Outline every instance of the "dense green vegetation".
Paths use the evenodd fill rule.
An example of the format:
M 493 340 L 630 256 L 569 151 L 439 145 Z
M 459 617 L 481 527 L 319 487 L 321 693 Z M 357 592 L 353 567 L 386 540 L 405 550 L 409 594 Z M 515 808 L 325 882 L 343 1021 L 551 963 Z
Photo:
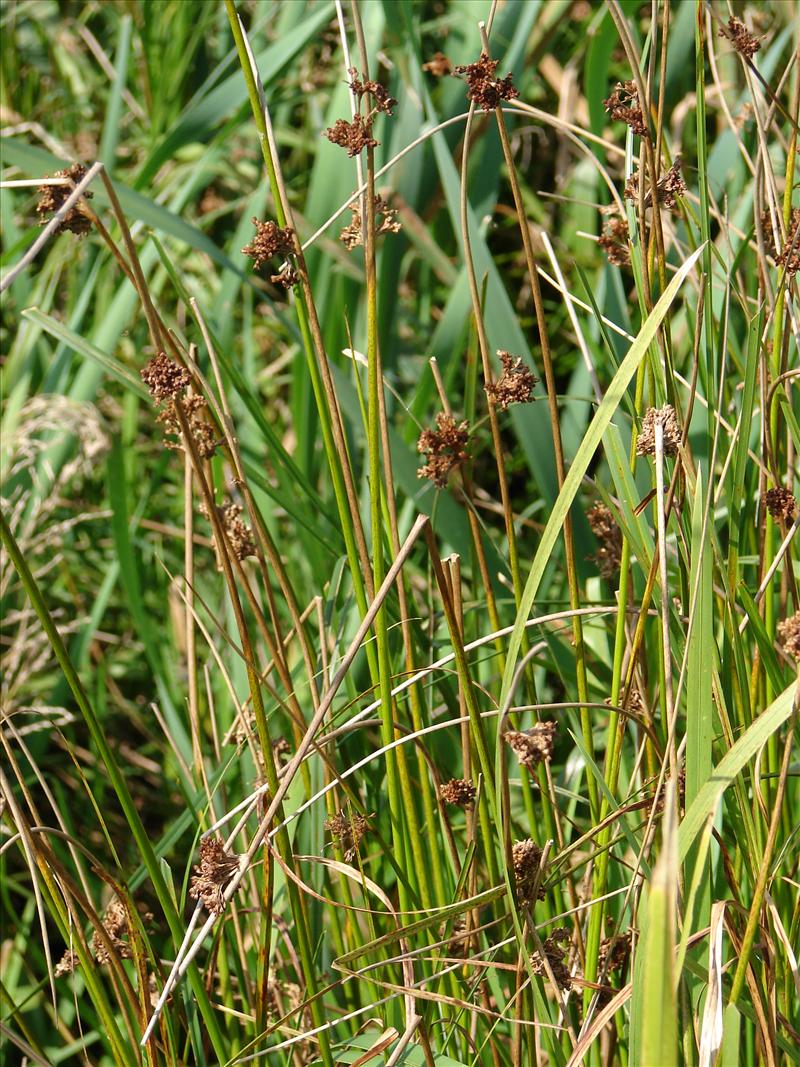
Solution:
M 644 1065 L 779 1064 L 799 1061 L 798 691 L 800 641 L 798 352 L 800 13 L 795 2 L 507 0 L 240 0 L 16 0 L 2 6 L 2 614 L 1 1048 L 5 1063 L 169 1064 Z

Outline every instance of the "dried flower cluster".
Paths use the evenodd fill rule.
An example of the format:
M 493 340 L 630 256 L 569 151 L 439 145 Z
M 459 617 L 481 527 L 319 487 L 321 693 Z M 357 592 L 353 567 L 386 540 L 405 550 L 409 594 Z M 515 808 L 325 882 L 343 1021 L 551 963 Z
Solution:
M 278 273 L 270 275 L 270 279 L 273 284 L 288 290 L 298 284 L 299 276 L 295 268 L 286 262 Z
M 345 148 L 349 157 L 353 157 L 361 153 L 364 148 L 375 148 L 380 143 L 371 136 L 372 126 L 371 119 L 366 119 L 360 114 L 356 114 L 352 122 L 341 119 L 336 120 L 334 126 L 327 129 L 324 134 L 331 143 Z
M 497 381 L 493 383 L 486 383 L 485 391 L 495 405 L 505 410 L 513 403 L 531 403 L 533 388 L 539 379 L 525 366 L 521 357 L 513 357 L 505 350 L 498 350 L 497 354 L 501 362 L 503 370 Z
M 344 811 L 340 811 L 335 815 L 325 820 L 325 829 L 329 831 L 332 837 L 341 846 L 345 861 L 351 862 L 357 854 L 360 842 L 369 828 L 368 819 L 359 813 L 355 813 L 350 819 Z
M 640 434 L 637 440 L 636 455 L 654 455 L 656 450 L 655 437 L 656 426 L 661 425 L 663 434 L 663 451 L 665 455 L 675 455 L 678 451 L 681 440 L 681 433 L 673 407 L 667 403 L 661 409 L 649 408 L 644 417 Z
M 102 925 L 109 940 L 120 958 L 131 958 L 132 954 L 130 946 L 127 941 L 122 939 L 128 935 L 128 917 L 126 908 L 118 897 L 114 897 L 108 905 L 102 918 Z M 91 944 L 97 960 L 101 964 L 107 964 L 111 957 L 104 940 L 96 929 L 92 936 Z
M 729 40 L 736 51 L 750 60 L 761 48 L 760 40 L 748 30 L 744 23 L 734 16 L 729 16 L 727 27 L 721 27 L 718 32 L 718 36 Z
M 417 477 L 430 479 L 439 488 L 445 488 L 450 472 L 468 458 L 466 447 L 469 440 L 468 422 L 457 423 L 451 414 L 440 412 L 436 417 L 436 430 L 426 429 L 420 435 L 417 446 L 419 452 L 427 457 L 427 461 L 417 472 Z
M 523 902 L 532 902 L 540 866 L 542 853 L 540 848 L 530 839 L 524 839 L 514 843 L 512 847 L 512 858 L 518 899 Z M 545 894 L 542 877 L 539 882 L 536 899 L 544 899 Z
M 400 231 L 402 225 L 397 219 L 397 210 L 393 208 L 379 195 L 374 196 L 374 210 L 376 218 L 375 236 L 380 236 L 387 233 L 396 233 Z M 349 252 L 357 246 L 363 244 L 363 231 L 360 206 L 356 202 L 350 210 L 352 216 L 351 223 L 340 232 L 340 239 Z
M 531 771 L 540 763 L 549 761 L 552 755 L 557 724 L 553 722 L 542 722 L 525 731 L 518 731 L 510 730 L 505 732 L 504 738 L 516 755 L 520 764 Z
M 165 441 L 166 447 L 176 450 L 182 450 L 185 446 L 181 443 L 183 432 L 178 414 L 178 405 L 180 405 L 188 427 L 190 435 L 199 456 L 204 459 L 210 458 L 214 455 L 218 442 L 214 429 L 206 417 L 207 406 L 204 397 L 194 394 L 182 398 L 174 397 L 157 416 L 157 421 L 163 425 L 166 433 L 179 438 L 177 442 Z
M 224 911 L 225 905 L 224 891 L 239 867 L 239 858 L 227 851 L 222 841 L 214 837 L 203 838 L 200 847 L 200 863 L 194 867 L 193 874 L 189 890 L 189 896 L 202 902 L 209 913 L 219 915 Z
M 682 164 L 681 157 L 677 157 L 669 170 L 656 182 L 657 203 L 671 210 L 675 210 L 679 207 L 678 198 L 686 195 L 687 187 L 681 174 Z M 638 200 L 639 194 L 639 173 L 633 172 L 627 181 L 624 190 L 624 197 L 629 200 Z M 645 205 L 649 207 L 652 203 L 652 194 L 649 188 L 645 194 Z
M 612 118 L 623 122 L 630 127 L 634 134 L 641 137 L 649 137 L 647 124 L 639 101 L 638 90 L 633 80 L 617 83 L 611 95 L 603 101 L 604 108 Z
M 440 796 L 444 802 L 466 809 L 473 804 L 477 794 L 477 788 L 471 779 L 454 779 L 440 785 Z
M 251 532 L 249 528 L 241 517 L 243 508 L 239 505 L 231 502 L 218 508 L 218 513 L 226 531 L 236 558 L 241 561 L 250 556 L 257 555 Z
M 168 400 L 180 393 L 189 385 L 191 379 L 187 370 L 171 359 L 162 351 L 152 358 L 141 371 L 140 375 L 154 400 L 158 403 Z
M 602 578 L 611 578 L 619 571 L 622 552 L 622 533 L 610 509 L 598 501 L 587 513 L 587 517 L 591 530 L 601 544 L 594 558 Z
M 359 105 L 363 96 L 367 95 L 371 96 L 374 110 L 391 116 L 394 109 L 397 105 L 397 100 L 391 97 L 385 87 L 373 80 L 360 80 L 356 68 L 350 68 L 348 72 L 350 76 L 349 86 L 353 93 L 358 97 Z
M 452 70 L 452 65 L 448 57 L 440 51 L 436 51 L 430 60 L 421 65 L 423 70 L 437 77 L 445 76 L 450 74 Z
M 467 930 L 467 925 L 464 917 L 460 916 L 454 921 L 451 935 L 447 943 L 447 955 L 462 959 L 467 956 L 469 949 L 471 937 Z M 444 927 L 442 930 L 442 937 L 445 933 Z
M 792 211 L 786 239 L 782 251 L 776 257 L 776 263 L 785 269 L 787 275 L 794 276 L 800 271 L 800 208 L 794 208 Z
M 503 100 L 510 100 L 519 96 L 519 92 L 513 84 L 512 74 L 508 73 L 505 78 L 499 79 L 494 76 L 499 61 L 492 59 L 483 51 L 478 60 L 472 64 L 455 66 L 453 74 L 465 76 L 467 81 L 467 97 L 486 112 L 494 111 Z
M 79 965 L 79 958 L 76 952 L 72 949 L 66 949 L 61 958 L 54 968 L 53 973 L 56 978 L 73 973 Z
M 622 267 L 630 265 L 629 231 L 627 221 L 619 216 L 609 220 L 604 227 L 602 235 L 598 238 L 598 246 L 604 250 L 610 264 Z
M 786 654 L 798 661 L 800 664 L 800 609 L 791 616 L 786 619 L 778 625 L 777 630 L 781 644 Z
M 797 512 L 797 503 L 792 493 L 784 487 L 778 486 L 768 490 L 765 495 L 765 504 L 768 512 L 774 519 L 787 524 L 792 522 Z
M 615 973 L 623 969 L 630 955 L 632 935 L 630 929 L 623 934 L 613 935 L 602 939 L 599 949 L 598 958 L 599 969 L 607 974 Z
M 243 254 L 253 259 L 254 268 L 257 270 L 270 259 L 277 256 L 286 256 L 294 253 L 295 249 L 293 236 L 294 232 L 291 227 L 280 228 L 274 221 L 263 222 L 253 216 L 252 221 L 256 229 L 256 234 L 252 241 L 241 250 Z
M 568 990 L 572 988 L 572 977 L 565 961 L 568 952 L 561 945 L 569 942 L 570 934 L 567 927 L 559 927 L 554 930 L 551 936 L 544 941 L 542 947 L 550 969 L 557 984 L 561 989 Z M 530 958 L 532 969 L 535 974 L 546 976 L 547 972 L 540 952 L 535 952 Z
M 87 169 L 78 162 L 67 168 L 56 172 L 53 177 L 67 179 L 73 184 L 51 185 L 41 185 L 38 190 L 40 198 L 36 207 L 36 211 L 40 218 L 40 224 L 45 225 L 56 212 L 60 210 L 74 190 L 74 186 L 83 180 Z M 83 236 L 91 230 L 91 220 L 82 210 L 81 199 L 68 211 L 57 227 L 56 233 L 68 231 L 78 236 Z M 93 199 L 93 193 L 87 190 L 83 195 L 83 199 Z

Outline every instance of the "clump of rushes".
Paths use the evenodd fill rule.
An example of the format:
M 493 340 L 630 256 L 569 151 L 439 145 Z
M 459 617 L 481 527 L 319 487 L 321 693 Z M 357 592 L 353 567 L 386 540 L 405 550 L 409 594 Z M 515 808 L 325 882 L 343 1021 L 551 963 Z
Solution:
M 351 818 L 341 809 L 337 814 L 326 819 L 324 826 L 330 833 L 332 837 L 342 848 L 345 861 L 351 862 L 357 854 L 360 842 L 370 827 L 367 818 L 357 812 Z
M 265 263 L 273 257 L 290 255 L 295 251 L 294 244 L 294 230 L 290 227 L 279 227 L 273 220 L 263 222 L 253 216 L 252 221 L 256 229 L 256 234 L 252 241 L 241 250 L 243 254 L 253 259 L 254 269 L 258 270 Z
M 448 57 L 440 51 L 436 51 L 429 61 L 422 64 L 422 69 L 436 77 L 440 77 L 448 75 L 452 72 L 452 64 Z
M 486 393 L 501 410 L 506 410 L 512 403 L 528 403 L 532 401 L 532 392 L 535 385 L 539 380 L 524 364 L 521 357 L 514 357 L 504 350 L 498 350 L 497 354 L 501 362 L 503 370 L 497 381 L 493 383 L 486 383 L 485 388 Z
M 534 890 L 537 883 L 542 853 L 541 849 L 530 839 L 524 839 L 514 843 L 512 847 L 512 861 L 518 898 L 521 902 L 530 903 L 534 900 Z M 536 899 L 544 899 L 543 878 L 538 880 L 538 890 L 536 890 Z
M 681 173 L 682 165 L 681 157 L 677 157 L 671 167 L 656 183 L 656 192 L 658 204 L 674 211 L 679 208 L 678 198 L 686 195 L 687 187 Z M 624 190 L 624 198 L 630 200 L 638 200 L 639 192 L 639 174 L 633 172 L 626 183 Z M 650 206 L 652 202 L 652 195 L 649 188 L 645 195 L 645 205 Z
M 764 498 L 767 511 L 777 521 L 787 524 L 792 522 L 797 512 L 797 503 L 792 493 L 784 487 L 779 486 L 769 489 L 766 493 Z
M 667 404 L 660 409 L 649 408 L 645 414 L 640 434 L 637 440 L 636 452 L 638 456 L 655 454 L 655 434 L 656 426 L 660 424 L 663 432 L 663 450 L 665 455 L 675 455 L 678 451 L 681 439 L 681 434 L 674 409 L 671 405 Z
M 505 732 L 504 738 L 516 755 L 520 765 L 525 767 L 529 770 L 533 770 L 538 764 L 549 761 L 552 755 L 557 724 L 553 722 L 542 722 L 525 731 L 510 730 Z
M 622 533 L 610 509 L 599 501 L 587 512 L 587 517 L 591 530 L 601 545 L 593 558 L 597 564 L 601 577 L 606 578 L 611 578 L 619 571 L 622 553 Z
M 478 60 L 470 64 L 455 66 L 453 73 L 460 76 L 465 76 L 467 81 L 467 97 L 486 112 L 494 111 L 502 101 L 517 98 L 520 93 L 513 83 L 511 72 L 501 79 L 495 78 L 495 72 L 499 61 L 490 58 L 487 53 L 482 52 Z
M 376 237 L 388 233 L 396 233 L 400 231 L 402 225 L 397 219 L 397 210 L 393 208 L 379 195 L 374 196 L 374 211 L 376 218 L 376 224 L 375 233 Z M 350 224 L 341 230 L 340 239 L 347 249 L 351 251 L 356 247 L 363 244 L 363 231 L 360 206 L 356 204 L 350 208 L 352 218 Z
M 127 941 L 123 939 L 128 933 L 128 918 L 125 905 L 115 896 L 108 905 L 102 918 L 102 924 L 107 936 L 120 958 L 131 958 L 132 954 L 130 946 Z M 105 943 L 99 932 L 95 931 L 92 936 L 92 945 L 97 961 L 101 964 L 108 964 L 111 958 Z
M 623 122 L 630 127 L 634 134 L 644 138 L 649 136 L 647 124 L 639 100 L 638 90 L 634 81 L 629 80 L 624 82 L 618 82 L 610 96 L 603 101 L 604 108 L 612 118 Z
M 73 191 L 74 187 L 82 180 L 86 173 L 86 168 L 78 162 L 67 168 L 56 172 L 53 177 L 71 180 L 72 184 L 52 185 L 41 185 L 38 190 L 40 198 L 36 206 L 36 211 L 40 218 L 40 224 L 45 225 L 49 220 L 65 203 Z M 68 231 L 78 236 L 83 236 L 91 230 L 91 219 L 83 212 L 80 201 L 66 213 L 57 228 L 56 233 Z M 87 200 L 93 198 L 93 193 L 86 191 L 82 197 Z
M 620 217 L 614 217 L 605 224 L 603 231 L 598 240 L 598 245 L 605 253 L 610 264 L 621 267 L 630 265 L 631 260 L 629 242 L 629 231 L 627 221 Z
M 200 847 L 200 863 L 194 867 L 192 880 L 189 889 L 189 897 L 201 901 L 208 912 L 217 915 L 221 914 L 225 907 L 224 891 L 239 867 L 239 858 L 227 851 L 222 841 L 214 837 L 203 838 Z
M 734 16 L 730 16 L 727 25 L 720 28 L 718 32 L 718 36 L 729 40 L 735 50 L 750 60 L 760 50 L 761 46 L 760 40 L 748 30 L 745 24 Z
M 796 660 L 800 663 L 800 609 L 794 613 L 794 614 L 778 624 L 777 631 L 782 646 L 785 653 Z
M 448 477 L 451 471 L 463 463 L 469 457 L 466 449 L 469 439 L 468 421 L 457 423 L 451 413 L 439 412 L 436 417 L 436 430 L 426 429 L 420 434 L 417 445 L 418 452 L 426 456 L 427 461 L 417 472 L 418 478 L 428 478 L 440 489 L 446 486 Z
M 474 803 L 477 793 L 477 788 L 471 779 L 452 779 L 440 786 L 440 797 L 445 802 L 466 809 Z
M 776 263 L 785 268 L 787 275 L 795 276 L 800 269 L 800 208 L 794 208 L 791 214 L 786 241 L 781 252 L 776 258 Z
M 571 989 L 573 980 L 565 961 L 568 952 L 560 946 L 569 941 L 570 933 L 566 927 L 558 927 L 543 943 L 544 955 L 558 986 L 562 989 L 567 990 Z M 547 972 L 541 953 L 537 951 L 531 955 L 530 961 L 533 972 L 538 975 L 546 976 Z

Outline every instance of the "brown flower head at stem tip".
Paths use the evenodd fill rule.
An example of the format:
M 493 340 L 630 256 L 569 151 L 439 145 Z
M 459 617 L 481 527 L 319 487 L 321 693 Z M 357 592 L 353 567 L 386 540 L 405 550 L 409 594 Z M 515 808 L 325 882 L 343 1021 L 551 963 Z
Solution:
M 649 136 L 648 127 L 639 100 L 638 90 L 634 81 L 630 80 L 623 82 L 618 82 L 609 98 L 603 100 L 603 105 L 608 114 L 614 119 L 622 121 L 631 128 L 634 134 L 643 138 Z
M 528 403 L 532 401 L 532 392 L 535 385 L 539 380 L 523 363 L 522 357 L 514 357 L 504 350 L 497 350 L 497 354 L 504 369 L 495 383 L 486 382 L 485 391 L 495 405 L 505 411 L 512 403 Z
M 277 274 L 270 275 L 270 280 L 273 284 L 288 290 L 298 284 L 299 278 L 297 271 L 289 263 L 285 263 L 281 269 Z
M 793 614 L 778 625 L 777 632 L 782 646 L 785 653 L 800 663 L 800 609 Z
M 193 442 L 200 457 L 206 459 L 214 455 L 218 442 L 212 426 L 205 417 L 206 401 L 201 395 L 194 394 L 180 400 Z M 165 441 L 166 447 L 177 450 L 183 449 L 182 438 L 182 430 L 175 405 L 177 401 L 173 398 L 157 416 L 157 421 L 163 424 L 166 433 L 180 438 L 177 442 Z
M 797 503 L 792 493 L 783 486 L 778 486 L 768 490 L 765 495 L 765 503 L 768 513 L 776 520 L 788 524 L 793 521 L 797 512 Z
M 519 97 L 519 92 L 513 84 L 512 76 L 510 72 L 502 79 L 495 78 L 495 72 L 499 61 L 490 58 L 487 53 L 482 52 L 478 60 L 472 64 L 455 66 L 453 74 L 466 76 L 468 99 L 474 102 L 486 112 L 494 111 L 503 100 L 509 100 Z
M 388 115 L 392 114 L 393 109 L 397 104 L 397 100 L 391 97 L 385 87 L 373 80 L 361 81 L 356 68 L 350 68 L 348 72 L 350 79 L 349 86 L 352 92 L 357 96 L 360 103 L 362 97 L 367 94 L 372 97 L 375 110 Z
M 126 909 L 121 900 L 115 896 L 108 904 L 101 921 L 108 938 L 120 958 L 131 958 L 132 954 L 130 946 L 127 941 L 122 938 L 128 934 L 128 917 Z M 107 964 L 111 958 L 105 942 L 97 930 L 93 932 L 91 944 L 97 960 L 101 964 Z
M 525 731 L 508 730 L 504 733 L 504 738 L 516 755 L 520 765 L 532 770 L 540 763 L 549 761 L 552 755 L 557 724 L 553 722 L 542 722 Z
M 379 194 L 374 196 L 374 211 L 376 218 L 376 237 L 388 233 L 396 233 L 400 231 L 402 225 L 397 219 L 397 209 L 392 208 Z M 350 209 L 352 217 L 351 222 L 348 226 L 344 227 L 340 234 L 340 239 L 349 252 L 357 246 L 363 244 L 363 231 L 360 206 L 356 203 Z
M 79 958 L 76 952 L 72 949 L 66 949 L 61 958 L 54 968 L 53 973 L 56 978 L 73 973 L 79 965 Z
M 422 69 L 436 77 L 442 77 L 450 74 L 452 70 L 452 65 L 448 57 L 439 50 L 428 61 L 422 64 Z
M 467 930 L 466 920 L 463 916 L 459 916 L 453 923 L 452 932 L 447 942 L 446 951 L 448 955 L 464 959 L 468 953 L 471 937 Z M 446 935 L 446 923 L 441 927 L 440 936 L 443 937 Z
M 542 850 L 530 839 L 524 839 L 514 843 L 512 847 L 512 858 L 518 899 L 523 902 L 532 902 L 534 889 L 536 883 L 542 856 Z M 545 893 L 542 876 L 539 882 L 537 893 L 537 899 L 545 899 Z
M 776 264 L 784 268 L 787 274 L 794 277 L 800 270 L 800 208 L 794 208 L 791 213 L 786 239 L 782 251 L 776 257 Z
M 678 451 L 681 439 L 681 434 L 674 409 L 671 405 L 667 404 L 660 409 L 649 408 L 644 417 L 636 448 L 637 455 L 654 455 L 656 450 L 655 437 L 656 426 L 661 424 L 663 433 L 663 451 L 665 455 L 675 455 Z
M 679 206 L 677 198 L 685 196 L 687 192 L 687 187 L 681 175 L 682 163 L 681 157 L 676 157 L 671 167 L 656 183 L 657 199 L 658 204 L 675 211 Z M 637 201 L 639 197 L 639 174 L 635 172 L 630 175 L 626 183 L 623 194 L 626 200 Z M 652 194 L 649 188 L 645 192 L 645 205 L 649 207 L 652 203 Z
M 225 889 L 239 868 L 239 857 L 228 852 L 221 840 L 215 837 L 209 837 L 201 839 L 200 850 L 200 863 L 194 867 L 188 895 L 201 902 L 210 914 L 220 915 L 224 910 L 226 902 L 224 896 Z
M 605 224 L 602 235 L 598 238 L 598 245 L 605 252 L 610 264 L 621 267 L 630 265 L 631 260 L 629 242 L 629 231 L 627 221 L 619 216 L 611 219 Z
M 736 52 L 750 59 L 760 50 L 761 46 L 760 40 L 748 30 L 744 23 L 734 16 L 729 16 L 727 27 L 721 27 L 718 31 L 718 36 L 729 40 Z
M 445 802 L 466 809 L 473 804 L 478 791 L 471 779 L 453 779 L 440 785 L 440 797 Z
M 587 517 L 591 530 L 601 544 L 594 558 L 602 578 L 611 578 L 619 571 L 622 553 L 622 533 L 610 509 L 598 501 L 587 513 Z
M 279 737 L 272 742 L 273 757 L 276 763 L 280 765 L 284 763 L 288 757 L 291 750 L 288 741 L 283 737 Z
M 566 927 L 555 928 L 551 935 L 543 943 L 542 947 L 549 966 L 558 986 L 562 989 L 567 990 L 571 989 L 573 980 L 565 961 L 568 952 L 560 946 L 569 941 L 570 936 L 569 931 Z M 538 951 L 531 955 L 530 961 L 533 972 L 538 975 L 547 976 L 547 970 L 541 955 Z
M 284 256 L 294 253 L 295 249 L 293 237 L 294 232 L 291 227 L 280 228 L 273 220 L 263 222 L 253 216 L 252 221 L 256 229 L 256 234 L 251 242 L 242 249 L 243 254 L 253 259 L 254 269 L 259 270 L 262 265 L 275 256 Z
M 188 371 L 161 351 L 151 358 L 141 371 L 140 375 L 154 400 L 159 403 L 171 398 L 181 392 L 189 385 L 191 378 Z
M 217 509 L 237 559 L 241 561 L 250 556 L 257 555 L 250 529 L 242 519 L 242 506 L 231 502 Z
M 337 814 L 326 819 L 324 826 L 331 834 L 332 838 L 339 844 L 342 849 L 345 861 L 350 863 L 358 853 L 359 843 L 369 829 L 368 819 L 359 813 L 354 813 L 352 819 L 341 809 Z
M 599 970 L 604 970 L 608 975 L 622 970 L 626 963 L 630 954 L 632 935 L 630 929 L 623 934 L 613 935 L 602 939 L 599 949 L 598 958 Z
M 458 424 L 450 413 L 441 412 L 436 415 L 436 430 L 426 429 L 421 432 L 417 446 L 419 452 L 427 457 L 427 461 L 417 472 L 417 476 L 428 478 L 440 489 L 445 487 L 450 472 L 468 458 L 466 447 L 469 440 L 468 422 L 464 421 Z
M 82 180 L 86 173 L 86 168 L 78 162 L 67 168 L 56 172 L 54 177 L 68 179 L 73 184 L 53 185 L 41 185 L 38 190 L 40 198 L 36 207 L 36 211 L 40 218 L 40 224 L 45 225 L 49 220 L 48 216 L 54 215 L 65 203 L 74 190 L 75 186 Z M 91 219 L 83 212 L 80 199 L 67 213 L 57 228 L 58 233 L 68 231 L 78 236 L 83 236 L 91 230 Z M 93 198 L 93 193 L 87 190 L 82 194 L 82 198 L 87 200 Z
M 324 131 L 324 135 L 329 141 L 346 149 L 349 157 L 353 157 L 359 154 L 367 147 L 372 148 L 376 147 L 381 143 L 371 137 L 372 125 L 371 117 L 366 119 L 358 113 L 351 122 L 341 119 L 336 120 L 335 125 Z

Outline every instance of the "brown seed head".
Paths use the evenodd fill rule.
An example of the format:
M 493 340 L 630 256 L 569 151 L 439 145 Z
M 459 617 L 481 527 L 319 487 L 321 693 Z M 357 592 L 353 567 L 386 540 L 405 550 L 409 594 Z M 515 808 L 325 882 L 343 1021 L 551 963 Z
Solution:
M 508 73 L 504 79 L 498 79 L 494 76 L 499 61 L 491 59 L 486 53 L 482 52 L 478 60 L 472 64 L 455 66 L 453 74 L 466 76 L 468 88 L 467 93 L 468 99 L 474 102 L 486 112 L 494 111 L 503 100 L 509 100 L 519 97 L 519 92 L 513 84 L 512 74 Z
M 120 899 L 115 896 L 109 903 L 102 918 L 102 925 L 112 945 L 120 958 L 131 958 L 132 954 L 130 946 L 127 941 L 122 939 L 128 935 L 128 918 L 126 908 Z M 93 934 L 91 943 L 97 960 L 100 964 L 107 964 L 111 957 L 104 941 L 96 929 Z
M 627 221 L 619 216 L 609 220 L 604 227 L 603 233 L 598 240 L 598 244 L 605 252 L 610 264 L 622 267 L 630 265 L 629 231 Z
M 390 115 L 397 104 L 397 100 L 391 97 L 385 87 L 373 80 L 361 81 L 356 68 L 350 68 L 348 72 L 351 79 L 349 85 L 351 90 L 358 97 L 359 103 L 364 95 L 371 95 L 375 110 Z
M 598 956 L 599 969 L 605 969 L 607 974 L 621 971 L 624 967 L 630 954 L 632 936 L 630 929 L 626 933 L 614 935 L 603 939 L 600 945 Z
M 561 989 L 567 990 L 571 988 L 573 980 L 565 961 L 568 952 L 560 946 L 568 942 L 570 937 L 569 930 L 563 926 L 555 929 L 550 937 L 543 942 L 543 950 L 553 976 Z M 530 960 L 533 972 L 539 975 L 545 976 L 547 971 L 541 954 L 537 951 L 531 955 Z
M 656 183 L 657 203 L 671 210 L 675 210 L 679 207 L 678 198 L 686 195 L 687 188 L 681 174 L 682 162 L 681 157 L 677 157 L 669 169 Z M 624 189 L 624 198 L 630 200 L 639 200 L 639 174 L 635 172 L 630 175 Z M 649 207 L 652 203 L 652 190 L 648 188 L 645 194 L 645 206 Z
M 183 449 L 183 435 L 180 421 L 177 414 L 176 404 L 180 403 L 193 441 L 200 458 L 209 458 L 214 455 L 218 443 L 213 427 L 205 418 L 206 406 L 205 399 L 196 393 L 181 399 L 174 398 L 167 404 L 157 417 L 157 421 L 163 424 L 166 433 L 178 437 L 178 441 L 165 441 L 166 447 L 177 450 Z
M 422 69 L 437 77 L 445 76 L 450 74 L 452 70 L 452 65 L 448 57 L 439 50 L 430 59 L 422 65 Z
M 232 502 L 217 508 L 219 515 L 231 543 L 232 548 L 238 560 L 243 560 L 250 556 L 257 555 L 251 532 L 249 528 L 241 518 L 242 510 L 241 506 Z
M 535 385 L 539 380 L 523 363 L 522 357 L 514 357 L 504 350 L 498 350 L 497 354 L 504 369 L 495 383 L 486 383 L 485 388 L 486 393 L 501 410 L 506 410 L 512 403 L 528 403 L 532 401 L 532 392 Z
M 396 233 L 400 231 L 402 225 L 397 219 L 397 210 L 393 208 L 379 195 L 374 196 L 374 208 L 376 219 L 376 237 L 388 233 Z M 340 232 L 340 239 L 349 252 L 357 246 L 363 244 L 363 232 L 360 206 L 356 203 L 350 209 L 352 217 L 351 223 Z
M 604 108 L 612 118 L 626 123 L 636 135 L 644 138 L 649 136 L 648 128 L 639 102 L 638 91 L 634 81 L 630 80 L 625 82 L 618 82 L 609 98 L 603 101 Z
M 512 847 L 512 859 L 518 899 L 523 902 L 532 902 L 542 855 L 541 849 L 530 839 L 524 839 L 514 843 Z M 544 899 L 543 876 L 539 882 L 536 899 Z
M 767 510 L 773 518 L 786 524 L 792 523 L 797 512 L 797 503 L 791 492 L 784 487 L 778 486 L 768 490 L 765 495 L 765 502 Z
M 785 269 L 787 275 L 794 276 L 800 271 L 800 208 L 794 208 L 792 211 L 786 239 L 782 251 L 776 258 L 776 263 Z
M 154 400 L 159 403 L 171 398 L 183 391 L 190 382 L 191 378 L 187 370 L 171 359 L 163 351 L 151 358 L 141 371 L 140 375 Z
M 343 119 L 338 119 L 335 124 L 324 132 L 324 136 L 333 143 L 346 149 L 348 156 L 353 157 L 359 154 L 367 147 L 372 148 L 376 147 L 381 143 L 371 137 L 372 125 L 371 118 L 365 119 L 361 114 L 357 114 L 351 123 Z
M 637 455 L 654 455 L 656 450 L 655 439 L 656 426 L 661 425 L 663 433 L 663 450 L 665 455 L 673 455 L 677 453 L 681 439 L 681 435 L 674 409 L 671 405 L 667 404 L 659 409 L 649 408 L 644 417 L 640 434 L 637 440 Z
M 444 802 L 466 809 L 473 804 L 478 791 L 471 779 L 452 779 L 440 786 L 440 796 Z
M 281 287 L 287 290 L 294 287 L 299 281 L 299 276 L 296 270 L 290 264 L 285 263 L 278 274 L 270 275 L 270 279 L 273 284 Z
M 800 663 L 800 609 L 793 615 L 786 619 L 778 625 L 777 630 L 780 641 L 783 648 L 787 655 L 795 659 Z
M 469 439 L 468 422 L 457 423 L 451 414 L 440 412 L 436 417 L 436 430 L 427 429 L 422 431 L 418 440 L 418 451 L 427 457 L 427 461 L 417 472 L 417 476 L 428 478 L 439 488 L 445 488 L 450 472 L 468 458 L 466 447 Z
M 280 228 L 274 221 L 263 222 L 254 217 L 252 221 L 256 228 L 256 234 L 252 241 L 242 249 L 242 253 L 253 259 L 254 268 L 258 270 L 265 263 L 274 256 L 285 256 L 295 252 L 293 236 L 294 232 L 291 227 Z
M 56 172 L 54 177 L 68 179 L 71 184 L 57 185 L 41 185 L 38 190 L 40 197 L 36 209 L 41 225 L 45 225 L 49 220 L 48 216 L 52 216 L 64 205 L 76 186 L 86 174 L 86 168 L 78 162 L 67 168 Z M 78 236 L 83 236 L 91 230 L 91 219 L 83 212 L 80 199 L 66 214 L 57 228 L 56 233 L 68 231 Z M 93 193 L 87 190 L 81 197 L 86 200 L 93 198 Z
M 74 950 L 67 948 L 58 963 L 55 965 L 53 973 L 56 978 L 73 973 L 79 965 L 79 958 Z
M 534 725 L 531 729 L 524 731 L 516 731 L 510 730 L 505 732 L 504 738 L 516 755 L 520 765 L 532 770 L 540 763 L 549 761 L 552 755 L 557 724 L 553 722 L 542 722 Z
M 729 16 L 727 27 L 721 27 L 718 32 L 718 36 L 728 39 L 738 53 L 750 59 L 760 50 L 761 44 L 759 39 L 748 30 L 744 23 L 734 16 Z
M 600 543 L 600 547 L 594 557 L 601 576 L 605 578 L 611 578 L 619 571 L 622 551 L 622 534 L 610 509 L 598 501 L 587 514 L 588 521 L 594 535 Z
M 227 851 L 222 841 L 214 837 L 203 838 L 200 847 L 200 863 L 194 867 L 192 879 L 189 890 L 189 897 L 201 901 L 210 914 L 221 914 L 225 908 L 224 891 L 239 867 L 239 858 Z
M 345 862 L 351 862 L 358 853 L 359 843 L 369 829 L 368 819 L 359 813 L 354 813 L 351 819 L 342 809 L 337 814 L 326 819 L 324 826 L 331 834 L 332 838 L 338 842 L 343 851 Z

